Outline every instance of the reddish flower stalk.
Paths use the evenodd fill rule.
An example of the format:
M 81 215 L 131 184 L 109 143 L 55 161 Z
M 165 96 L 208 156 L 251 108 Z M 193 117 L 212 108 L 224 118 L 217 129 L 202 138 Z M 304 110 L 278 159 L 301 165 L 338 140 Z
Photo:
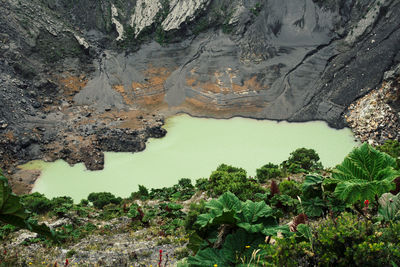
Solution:
M 364 202 L 365 208 L 368 208 L 369 204 L 369 200 L 365 200 Z
M 273 179 L 270 186 L 270 193 L 271 191 L 270 197 L 272 197 L 277 194 L 280 194 L 279 188 L 277 184 Z
M 300 224 L 305 224 L 307 222 L 308 218 L 306 214 L 302 213 L 298 215 L 293 219 L 293 222 L 290 228 L 291 231 L 293 232 L 297 232 L 297 226 Z
M 160 248 L 159 253 L 159 261 L 158 266 L 161 267 L 162 259 L 162 252 L 163 252 Z
M 64 265 L 65 267 L 69 265 L 69 260 L 67 258 Z

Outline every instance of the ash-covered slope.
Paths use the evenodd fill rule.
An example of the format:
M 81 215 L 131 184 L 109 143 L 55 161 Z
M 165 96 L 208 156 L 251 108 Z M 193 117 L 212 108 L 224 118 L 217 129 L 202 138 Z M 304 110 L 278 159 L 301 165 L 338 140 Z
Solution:
M 344 126 L 342 116 L 346 108 L 351 102 L 379 84 L 385 71 L 390 70 L 399 60 L 400 16 L 400 2 L 391 0 L 350 1 L 336 0 L 327 1 L 255 0 L 248 1 L 238 0 L 139 0 L 99 1 L 87 0 L 74 2 L 63 0 L 9 1 L 3 0 L 2 17 L 6 23 L 1 25 L 4 38 L 18 47 L 7 49 L 22 56 L 16 60 L 11 59 L 14 71 L 25 76 L 44 76 L 54 74 L 56 70 L 74 75 L 90 74 L 88 86 L 74 96 L 75 104 L 94 104 L 97 109 L 118 108 L 139 104 L 166 105 L 175 111 L 187 111 L 196 115 L 223 116 L 242 115 L 261 118 L 299 120 L 322 119 L 337 127 Z M 93 74 L 90 69 L 97 69 Z M 34 90 L 41 86 L 36 84 Z
M 295 121 L 324 120 L 334 127 L 345 127 L 344 113 L 351 103 L 381 84 L 384 72 L 393 69 L 400 61 L 400 2 L 396 0 L 138 0 L 0 0 L 0 101 L 0 151 L 4 158 L 30 159 L 53 153 L 51 158 L 73 158 L 72 162 L 84 160 L 79 156 L 83 145 L 88 158 L 98 149 L 124 150 L 133 151 L 144 148 L 144 140 L 153 134 L 159 135 L 160 120 L 157 115 L 170 115 L 181 111 L 200 116 L 221 117 L 242 116 Z M 119 146 L 115 141 L 121 139 L 122 134 L 131 136 L 132 146 Z M 125 134 L 127 128 L 143 131 Z M 110 127 L 121 129 L 121 133 L 110 132 Z M 57 148 L 52 144 L 58 142 Z

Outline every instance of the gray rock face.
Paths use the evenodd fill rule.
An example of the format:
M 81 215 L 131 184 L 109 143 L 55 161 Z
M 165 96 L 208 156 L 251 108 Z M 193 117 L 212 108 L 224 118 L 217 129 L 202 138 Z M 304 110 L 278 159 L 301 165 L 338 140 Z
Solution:
M 162 6 L 160 2 L 157 0 L 138 0 L 135 7 L 134 12 L 130 20 L 130 26 L 135 28 L 135 36 L 138 36 L 143 29 L 147 27 L 152 25 L 157 14 L 160 10 Z
M 179 29 L 181 24 L 184 22 L 189 22 L 195 20 L 195 14 L 200 12 L 208 6 L 211 1 L 209 0 L 170 0 L 170 10 L 168 15 L 162 23 L 162 26 L 165 31 L 171 31 L 169 30 Z

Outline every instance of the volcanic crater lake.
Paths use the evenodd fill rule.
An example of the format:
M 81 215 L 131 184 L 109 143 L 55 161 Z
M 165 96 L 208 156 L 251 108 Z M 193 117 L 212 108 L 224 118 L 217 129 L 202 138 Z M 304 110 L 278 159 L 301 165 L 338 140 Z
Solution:
M 189 178 L 193 180 L 209 176 L 220 164 L 224 163 L 243 168 L 247 171 L 249 176 L 255 176 L 256 169 L 269 162 L 278 164 L 289 157 L 289 153 L 300 147 L 312 148 L 316 150 L 324 167 L 332 167 L 342 162 L 343 158 L 357 145 L 350 129 L 344 129 L 338 130 L 330 128 L 325 122 L 317 121 L 302 123 L 294 123 L 247 119 L 243 118 L 219 119 L 193 118 L 187 115 L 180 115 L 167 119 L 165 127 L 168 132 L 164 138 L 158 139 L 150 139 L 145 150 L 137 153 L 126 153 L 106 152 L 104 170 L 98 171 L 88 171 L 82 163 L 71 166 L 61 159 L 54 162 L 34 161 L 26 164 L 21 168 L 41 170 L 41 176 L 36 182 L 32 191 L 43 193 L 49 198 L 57 196 L 70 196 L 76 201 L 86 198 L 90 192 L 110 192 L 118 196 L 127 197 L 133 192 L 138 190 L 138 185 L 143 185 L 149 188 L 159 188 L 176 184 L 180 178 Z

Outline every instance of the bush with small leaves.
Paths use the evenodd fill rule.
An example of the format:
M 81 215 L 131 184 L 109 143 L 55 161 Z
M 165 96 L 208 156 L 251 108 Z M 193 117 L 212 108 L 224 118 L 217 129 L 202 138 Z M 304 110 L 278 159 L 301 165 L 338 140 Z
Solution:
M 245 170 L 241 168 L 238 168 L 224 164 L 222 164 L 211 174 L 207 188 L 207 192 L 210 196 L 215 197 L 222 195 L 224 193 L 229 191 L 235 194 L 239 199 L 243 200 L 250 199 L 254 199 L 254 195 L 257 193 L 264 193 L 266 190 L 257 183 L 247 178 L 247 174 Z
M 206 213 L 205 201 L 203 200 L 202 200 L 198 203 L 191 203 L 190 206 L 189 211 L 186 216 L 185 219 L 185 223 L 184 225 L 186 230 L 193 230 L 195 229 L 194 224 L 196 222 L 197 218 L 200 214 Z
M 387 154 L 396 159 L 396 169 L 400 169 L 400 142 L 399 142 L 396 140 L 386 140 L 384 144 L 376 147 L 379 151 L 387 153 Z
M 399 232 L 395 233 L 393 232 L 389 235 L 383 235 L 382 232 L 391 231 L 390 227 L 386 228 L 382 228 L 378 225 L 374 225 L 371 221 L 361 219 L 350 213 L 343 213 L 335 220 L 329 219 L 321 223 L 314 231 L 319 234 L 315 237 L 314 251 L 321 265 L 354 266 L 390 266 L 391 261 L 400 264 L 400 249 L 397 245 L 400 237 Z
M 118 197 L 116 197 L 112 194 L 108 192 L 102 192 L 98 193 L 93 193 L 89 194 L 88 199 L 89 201 L 93 203 L 93 206 L 99 209 L 103 209 L 103 207 L 109 204 L 119 204 L 122 202 L 122 198 Z
M 144 186 L 143 185 L 139 185 L 139 190 L 136 192 L 131 193 L 130 199 L 140 199 L 145 200 L 149 198 L 149 193 L 148 189 Z
M 202 191 L 206 191 L 207 189 L 208 179 L 206 178 L 200 178 L 196 180 L 196 182 L 195 186 L 198 190 Z
M 291 153 L 289 159 L 285 161 L 281 164 L 284 169 L 291 173 L 299 173 L 304 172 L 315 171 L 321 169 L 322 169 L 322 164 L 319 162 L 320 158 L 319 156 L 314 149 L 300 148 L 298 149 L 297 149 Z
M 43 214 L 51 210 L 53 206 L 51 201 L 42 194 L 36 192 L 31 194 L 25 195 L 21 197 L 21 200 L 27 210 L 39 214 Z
M 285 180 L 286 181 L 282 181 L 279 185 L 279 189 L 281 193 L 289 196 L 293 198 L 296 198 L 302 194 L 300 187 L 300 185 L 298 182 Z
M 256 170 L 256 176 L 257 180 L 261 183 L 265 183 L 267 180 L 275 178 L 282 176 L 282 173 L 278 165 L 276 165 L 272 163 L 269 163 Z

